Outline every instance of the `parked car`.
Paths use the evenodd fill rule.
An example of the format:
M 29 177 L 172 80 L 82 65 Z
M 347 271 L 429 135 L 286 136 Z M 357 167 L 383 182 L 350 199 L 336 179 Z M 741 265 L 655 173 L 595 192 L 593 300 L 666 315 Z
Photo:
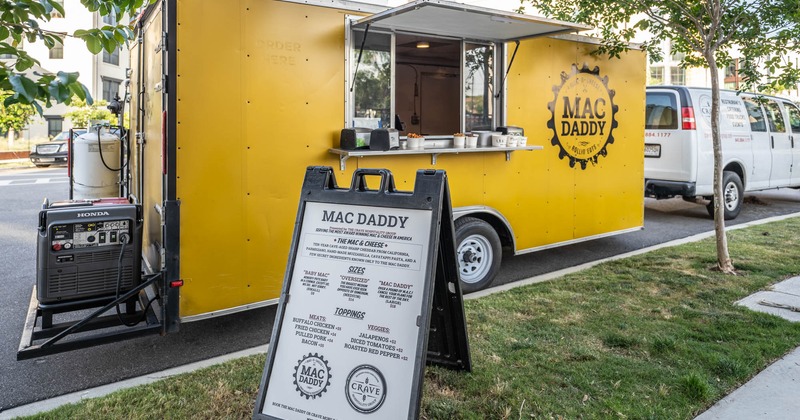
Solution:
M 61 132 L 48 142 L 37 144 L 33 146 L 29 156 L 32 163 L 39 167 L 48 167 L 52 164 L 66 164 L 68 159 L 68 143 L 70 130 Z M 85 129 L 73 129 L 73 140 L 88 131 Z
M 734 219 L 741 210 L 744 192 L 781 188 L 800 188 L 800 138 L 800 107 L 785 98 L 724 90 L 720 94 L 720 121 L 723 173 L 724 219 Z M 713 216 L 713 170 L 714 164 L 711 134 L 711 89 L 676 86 L 651 86 L 646 91 L 646 117 L 644 155 L 645 195 L 659 199 L 680 196 L 689 201 L 696 201 L 697 196 L 706 200 L 709 214 Z

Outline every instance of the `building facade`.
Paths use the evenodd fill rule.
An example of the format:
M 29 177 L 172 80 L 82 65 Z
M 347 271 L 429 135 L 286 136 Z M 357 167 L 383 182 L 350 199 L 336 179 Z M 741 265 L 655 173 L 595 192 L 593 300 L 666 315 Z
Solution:
M 672 53 L 671 44 L 668 40 L 662 44 L 663 60 L 659 62 L 648 62 L 648 85 L 682 85 L 698 87 L 711 87 L 710 69 L 705 68 L 682 68 L 678 65 L 684 57 L 682 53 Z M 733 63 L 719 70 L 720 87 L 726 89 L 737 90 L 741 88 L 742 79 L 739 73 L 739 58 L 734 58 Z M 783 91 L 769 93 L 788 98 L 800 102 L 800 83 Z M 793 54 L 785 58 L 792 62 L 796 67 L 800 67 L 800 55 Z
M 123 85 L 129 65 L 129 59 L 126 47 L 119 48 L 113 53 L 102 52 L 96 56 L 89 52 L 83 40 L 70 36 L 77 29 L 99 28 L 108 25 L 116 24 L 113 17 L 105 16 L 90 12 L 81 4 L 80 0 L 60 0 L 65 12 L 63 16 L 54 10 L 50 22 L 40 22 L 41 26 L 46 30 L 65 34 L 62 45 L 49 49 L 42 43 L 23 43 L 23 49 L 39 61 L 42 68 L 53 73 L 60 71 L 80 73 L 79 79 L 88 89 L 95 101 L 104 99 L 108 101 L 117 94 L 123 95 Z M 19 138 L 31 140 L 39 140 L 54 136 L 72 127 L 71 122 L 63 116 L 70 109 L 61 103 L 48 108 L 44 108 L 43 115 L 34 117 L 28 127 L 21 132 Z

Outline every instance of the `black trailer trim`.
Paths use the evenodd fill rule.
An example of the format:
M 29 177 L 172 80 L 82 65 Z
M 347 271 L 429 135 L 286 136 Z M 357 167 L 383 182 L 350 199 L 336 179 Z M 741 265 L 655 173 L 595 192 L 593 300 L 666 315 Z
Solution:
M 177 197 L 176 183 L 177 179 L 177 56 L 177 0 L 162 0 L 166 8 L 162 12 L 162 30 L 166 31 L 163 41 L 166 44 L 162 50 L 162 72 L 166 79 L 166 88 L 162 94 L 163 108 L 166 112 L 165 130 L 166 134 L 166 148 L 166 166 L 163 180 L 164 206 L 165 211 L 162 237 L 164 241 L 165 260 L 164 264 L 165 274 L 163 292 L 166 300 L 164 310 L 164 315 L 166 332 L 172 333 L 180 331 L 180 288 L 168 287 L 172 282 L 180 280 L 180 202 Z

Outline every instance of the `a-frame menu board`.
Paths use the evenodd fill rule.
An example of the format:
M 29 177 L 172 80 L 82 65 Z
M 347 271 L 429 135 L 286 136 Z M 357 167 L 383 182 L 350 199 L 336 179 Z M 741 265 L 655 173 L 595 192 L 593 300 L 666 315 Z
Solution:
M 355 418 L 410 419 L 418 417 L 426 361 L 461 370 L 470 370 L 470 362 L 464 317 L 456 264 L 453 224 L 446 174 L 442 171 L 417 171 L 414 192 L 396 192 L 392 174 L 387 170 L 360 169 L 354 173 L 350 188 L 338 188 L 331 167 L 308 167 L 304 182 L 284 284 L 254 414 L 255 419 L 351 419 Z M 378 189 L 368 189 L 367 182 L 380 181 Z

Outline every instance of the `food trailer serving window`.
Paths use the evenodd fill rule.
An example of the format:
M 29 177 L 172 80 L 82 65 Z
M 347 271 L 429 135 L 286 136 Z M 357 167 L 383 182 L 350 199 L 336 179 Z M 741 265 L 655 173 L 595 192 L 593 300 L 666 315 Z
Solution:
M 346 119 L 348 126 L 369 127 L 395 127 L 404 135 L 411 132 L 427 135 L 449 135 L 459 132 L 494 128 L 502 121 L 502 85 L 506 42 L 532 37 L 584 30 L 586 26 L 445 1 L 419 0 L 350 22 L 348 50 L 348 102 Z

